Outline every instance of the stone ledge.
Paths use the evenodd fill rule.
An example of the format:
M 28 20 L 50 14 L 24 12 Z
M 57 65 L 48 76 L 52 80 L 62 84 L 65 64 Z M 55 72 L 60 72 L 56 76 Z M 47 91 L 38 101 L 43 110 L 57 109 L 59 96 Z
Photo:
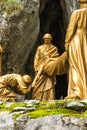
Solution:
M 29 129 L 36 130 L 37 127 L 38 129 L 39 130 L 45 130 L 43 129 L 50 130 L 68 130 L 72 129 L 73 130 L 77 130 L 81 129 L 82 130 L 86 130 L 87 124 L 87 101 L 85 100 L 82 101 L 78 100 L 60 100 L 44 101 L 40 101 L 42 102 L 35 100 L 26 100 L 23 102 L 15 102 L 17 103 L 11 102 L 0 102 L 0 129 L 3 130 L 7 127 L 8 129 L 13 130 L 13 129 L 17 130 L 21 129 L 26 130 L 31 130 Z M 17 110 L 18 107 L 18 112 Z M 8 119 L 10 120 L 7 120 Z M 58 129 L 59 128 L 61 129 Z

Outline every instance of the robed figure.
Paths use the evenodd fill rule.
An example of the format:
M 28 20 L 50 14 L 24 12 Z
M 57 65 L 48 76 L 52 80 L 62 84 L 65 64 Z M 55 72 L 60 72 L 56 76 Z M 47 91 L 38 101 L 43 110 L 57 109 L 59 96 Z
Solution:
M 57 47 L 56 47 L 51 43 L 52 39 L 52 38 L 51 34 L 46 34 L 43 36 L 44 42 L 44 44 L 38 47 L 35 55 L 34 62 L 35 74 L 35 78 L 32 85 L 33 87 L 33 99 L 42 100 L 51 100 L 55 99 L 55 89 L 56 79 L 56 75 L 54 74 L 50 76 L 49 74 L 44 72 L 43 69 L 43 67 L 46 62 L 49 58 L 53 58 L 56 59 L 59 55 Z
M 80 5 L 81 9 L 78 9 L 73 12 L 71 16 L 67 31 L 66 36 L 65 43 L 65 47 L 69 56 L 69 76 L 68 93 L 68 97 L 67 95 L 66 99 L 70 99 L 75 98 L 83 99 L 87 98 L 87 0 L 78 0 L 78 1 Z

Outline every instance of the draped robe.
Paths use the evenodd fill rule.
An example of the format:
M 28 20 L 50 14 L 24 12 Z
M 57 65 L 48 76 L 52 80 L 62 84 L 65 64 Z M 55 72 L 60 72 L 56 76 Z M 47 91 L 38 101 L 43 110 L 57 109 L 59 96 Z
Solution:
M 24 94 L 29 92 L 29 88 L 27 87 L 30 87 L 26 85 L 24 81 L 22 76 L 19 74 L 7 74 L 0 77 L 0 101 L 17 101 L 17 95 L 15 94 L 18 93 L 19 94 Z M 13 92 L 15 92 L 17 93 L 15 93 Z
M 38 79 L 36 80 L 35 85 L 33 91 L 33 99 L 42 100 L 51 100 L 55 99 L 55 87 L 54 87 L 56 83 L 56 75 L 52 74 L 54 75 L 51 75 L 51 76 L 46 73 L 45 73 L 42 71 Z M 54 59 L 58 58 L 59 55 L 58 50 L 55 46 L 50 43 L 51 44 L 44 44 L 38 47 L 36 53 L 34 60 L 34 66 L 36 75 L 35 75 L 36 77 L 42 65 L 50 58 L 54 58 Z
M 87 98 L 87 8 L 82 8 L 84 9 L 79 9 L 73 12 L 71 16 L 67 31 L 66 36 L 65 42 L 65 46 L 68 52 L 69 56 L 69 77 L 68 92 L 68 96 L 65 98 L 69 99 L 72 98 L 77 97 L 81 99 L 83 99 Z

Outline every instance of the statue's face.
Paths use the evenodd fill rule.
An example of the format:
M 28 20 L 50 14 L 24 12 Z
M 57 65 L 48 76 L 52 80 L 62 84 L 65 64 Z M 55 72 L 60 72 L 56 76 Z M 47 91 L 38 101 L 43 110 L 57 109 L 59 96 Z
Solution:
M 44 43 L 49 44 L 51 43 L 51 39 L 49 38 L 44 38 Z

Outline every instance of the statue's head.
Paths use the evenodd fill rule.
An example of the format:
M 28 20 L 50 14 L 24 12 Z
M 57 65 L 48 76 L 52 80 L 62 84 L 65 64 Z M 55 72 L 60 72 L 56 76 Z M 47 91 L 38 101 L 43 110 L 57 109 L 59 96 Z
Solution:
M 48 33 L 46 34 L 44 34 L 43 39 L 48 39 L 52 40 L 52 35 Z
M 26 84 L 30 84 L 32 81 L 32 80 L 31 76 L 27 75 L 25 75 L 24 74 L 23 79 Z
M 87 0 L 78 0 L 79 3 L 87 3 Z

